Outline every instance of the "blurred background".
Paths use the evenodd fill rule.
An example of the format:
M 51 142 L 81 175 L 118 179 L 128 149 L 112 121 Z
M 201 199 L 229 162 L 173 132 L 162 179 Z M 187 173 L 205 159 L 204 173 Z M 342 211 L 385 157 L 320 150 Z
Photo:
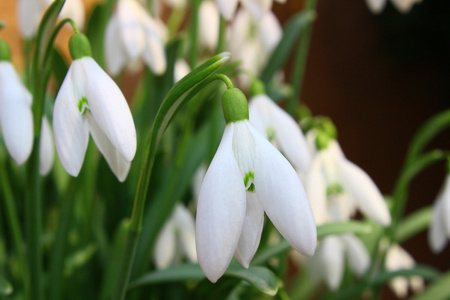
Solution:
M 430 117 L 450 106 L 450 0 L 425 0 L 415 5 L 409 13 L 401 14 L 388 2 L 386 8 L 379 15 L 372 15 L 364 0 L 328 1 L 318 0 L 317 19 L 314 25 L 301 101 L 309 107 L 314 115 L 325 115 L 331 117 L 338 130 L 338 139 L 347 157 L 365 170 L 374 180 L 385 195 L 391 193 L 403 162 L 408 145 L 417 129 Z M 407 207 L 406 214 L 432 204 L 443 182 L 445 174 L 445 164 L 440 162 L 416 178 L 413 182 Z M 14 64 L 21 70 L 24 66 L 21 52 L 22 47 L 16 24 L 16 0 L 1 0 L 0 5 L 0 18 L 9 24 L 0 34 L 12 47 Z M 427 240 L 427 232 L 423 232 L 416 237 L 405 242 L 404 246 L 418 263 L 430 264 L 442 270 L 450 269 L 450 246 L 440 255 L 431 254 Z M 303 1 L 289 0 L 284 4 L 274 3 L 274 10 L 282 25 L 303 7 Z M 433 141 L 429 148 L 450 149 L 450 135 L 447 131 Z M 98 0 L 85 0 L 87 13 Z M 68 34 L 61 36 L 57 42 L 61 45 L 67 45 Z M 392 294 L 385 288 L 384 299 L 394 299 Z M 290 69 L 287 63 L 286 73 L 289 80 Z

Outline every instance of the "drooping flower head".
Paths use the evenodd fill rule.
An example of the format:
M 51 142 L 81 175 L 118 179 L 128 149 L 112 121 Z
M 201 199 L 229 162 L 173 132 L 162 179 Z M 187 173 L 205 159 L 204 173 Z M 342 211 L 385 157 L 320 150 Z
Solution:
M 272 6 L 272 0 L 239 0 L 241 1 L 235 0 L 216 0 L 218 6 L 221 13 L 225 19 L 230 20 L 233 18 L 235 12 L 239 2 L 249 11 L 250 11 L 255 18 L 258 19 L 262 18 L 264 14 L 270 10 Z M 280 3 L 284 3 L 286 0 L 275 0 Z
M 391 0 L 392 4 L 396 7 L 399 12 L 404 13 L 408 13 L 416 3 L 419 3 L 423 0 Z M 372 13 L 377 14 L 381 13 L 385 8 L 387 4 L 388 0 L 366 0 L 366 3 L 368 7 L 371 11 Z
M 431 248 L 434 253 L 440 253 L 445 248 L 450 237 L 450 175 L 447 175 L 441 191 L 436 199 L 434 204 L 433 209 L 432 221 L 429 228 L 428 237 L 429 244 Z
M 105 45 L 104 44 L 107 69 L 111 74 L 116 75 L 127 65 L 132 65 L 141 60 L 156 74 L 163 74 L 166 69 L 166 59 L 164 50 L 163 35 L 160 26 L 146 11 L 136 0 L 118 0 L 115 13 L 111 17 L 106 28 Z
M 259 244 L 264 221 L 264 211 L 287 241 L 300 253 L 309 256 L 314 254 L 317 237 L 313 214 L 301 182 L 294 169 L 279 151 L 257 131 L 249 121 L 247 101 L 241 90 L 232 88 L 223 94 L 223 108 L 227 124 L 219 148 L 210 165 L 203 181 L 198 202 L 196 228 L 196 239 L 198 257 L 201 268 L 209 280 L 214 282 L 223 275 L 234 255 L 244 267 L 248 266 Z
M 73 61 L 64 80 L 56 98 L 53 116 L 53 125 L 57 152 L 63 166 L 69 174 L 76 177 L 81 169 L 88 143 L 90 132 L 94 141 L 113 172 L 120 181 L 124 181 L 127 175 L 136 151 L 136 133 L 131 113 L 123 94 L 115 83 L 98 65 L 90 56 L 90 46 L 86 37 L 80 33 L 75 33 L 70 40 L 70 50 Z

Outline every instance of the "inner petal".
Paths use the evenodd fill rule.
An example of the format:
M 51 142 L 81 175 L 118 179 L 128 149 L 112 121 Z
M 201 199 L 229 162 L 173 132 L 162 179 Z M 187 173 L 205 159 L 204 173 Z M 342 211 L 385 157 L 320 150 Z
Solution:
M 255 147 L 255 142 L 246 122 L 247 121 L 239 121 L 234 123 L 235 127 L 233 134 L 232 148 L 233 150 L 234 156 L 238 164 L 246 189 L 252 188 L 254 191 L 254 169 Z

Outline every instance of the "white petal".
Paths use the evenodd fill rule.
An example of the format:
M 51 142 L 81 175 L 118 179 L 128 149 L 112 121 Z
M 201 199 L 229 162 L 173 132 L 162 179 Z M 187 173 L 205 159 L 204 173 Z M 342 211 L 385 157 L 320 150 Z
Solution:
M 78 107 L 78 103 L 82 96 L 79 94 L 78 89 L 73 85 L 72 77 L 80 77 L 77 73 L 80 66 L 74 61 L 68 71 L 55 100 L 55 104 L 53 114 L 53 126 L 56 149 L 62 165 L 67 172 L 72 176 L 78 176 L 80 170 L 83 162 L 89 139 L 89 131 L 87 122 L 82 117 Z
M 124 158 L 112 144 L 106 135 L 98 125 L 92 116 L 88 111 L 85 115 L 85 117 L 88 121 L 89 125 L 89 130 L 95 143 L 107 162 L 110 168 L 120 182 L 123 182 L 126 178 L 130 168 L 131 163 Z
M 311 167 L 306 178 L 305 185 L 307 195 L 314 213 L 315 220 L 317 225 L 319 225 L 329 221 L 327 210 L 327 191 L 326 183 L 323 176 L 322 171 L 322 163 L 323 165 L 322 155 L 319 153 L 314 159 Z
M 190 72 L 191 70 L 186 60 L 182 59 L 177 59 L 175 63 L 174 70 L 174 83 L 178 82 L 180 80 Z
M 24 86 L 11 63 L 2 61 L 0 64 L 0 123 L 4 141 L 8 152 L 18 165 L 22 165 L 28 158 L 31 153 L 33 142 L 33 118 L 31 110 L 31 102 L 32 96 Z
M 193 217 L 187 208 L 180 204 L 177 204 L 175 208 L 174 217 L 174 222 L 179 234 L 182 249 L 184 253 L 191 262 L 197 262 L 197 255 L 195 241 L 195 222 Z
M 384 8 L 386 6 L 387 0 L 366 0 L 366 3 L 372 13 L 376 14 L 381 13 L 381 12 Z
M 257 198 L 255 193 L 247 192 L 247 202 L 245 219 L 242 231 L 238 245 L 235 254 L 236 259 L 246 268 L 248 268 L 251 260 L 256 252 L 257 248 L 258 248 L 264 223 L 264 211 L 259 202 Z
M 131 113 L 127 103 L 121 91 L 115 83 L 98 65 L 90 56 L 76 60 L 82 62 L 86 75 L 86 96 L 89 107 L 93 117 L 101 129 L 106 135 L 111 143 L 123 157 L 126 161 L 130 162 L 134 157 L 136 150 L 136 131 Z
M 378 188 L 366 172 L 351 162 L 345 159 L 338 160 L 341 170 L 345 187 L 353 196 L 358 206 L 363 214 L 380 224 L 387 227 L 391 221 L 391 217 L 385 201 Z
M 219 10 L 224 18 L 228 20 L 231 20 L 237 7 L 238 1 L 239 0 L 216 0 Z
M 389 284 L 391 288 L 394 292 L 398 298 L 404 298 L 407 296 L 408 292 L 408 280 L 404 277 L 397 277 L 395 278 L 389 282 Z
M 242 5 L 253 15 L 253 17 L 259 20 L 263 17 L 266 12 L 270 11 L 272 4 L 272 0 L 241 0 Z
M 201 44 L 209 50 L 214 51 L 216 50 L 219 34 L 219 12 L 217 7 L 215 3 L 211 1 L 203 1 L 199 8 L 199 28 L 198 26 L 199 33 L 199 37 Z
M 402 13 L 408 13 L 412 8 L 417 1 L 415 0 L 391 0 L 392 4 Z
M 163 41 L 161 39 L 153 29 L 146 28 L 146 39 L 145 50 L 143 54 L 143 58 L 146 64 L 155 74 L 159 75 L 164 73 L 166 69 L 166 58 Z
M 47 7 L 50 5 L 51 1 L 33 0 L 18 0 L 18 23 L 21 34 L 25 39 L 29 39 L 36 35 L 40 20 Z
M 271 53 L 275 48 L 278 44 L 281 39 L 283 32 L 280 24 L 278 20 L 275 15 L 270 11 L 265 13 L 260 21 L 258 28 L 258 36 L 261 43 L 263 47 L 267 52 Z
M 226 126 L 221 143 L 205 176 L 202 186 L 198 203 L 196 223 L 196 238 L 197 252 L 200 265 L 207 278 L 212 282 L 216 282 L 223 274 L 226 270 L 232 258 L 238 243 L 245 217 L 246 203 L 246 198 L 244 185 L 239 168 L 234 157 L 232 149 L 233 123 Z
M 143 54 L 145 46 L 145 32 L 142 26 L 141 22 L 140 17 L 144 13 L 144 8 L 136 1 L 123 0 L 125 1 L 118 1 L 117 6 L 116 12 L 119 22 L 119 33 L 122 40 L 127 53 L 130 60 L 135 60 Z
M 432 220 L 429 229 L 428 236 L 428 240 L 431 250 L 435 253 L 440 253 L 445 247 L 447 243 L 447 239 L 442 211 L 443 210 L 442 203 L 442 198 L 439 198 L 436 202 L 433 207 L 433 211 Z
M 176 250 L 176 245 L 175 230 L 174 225 L 171 219 L 169 219 L 164 226 L 161 231 L 156 241 L 155 248 L 155 263 L 158 269 L 164 269 L 170 266 L 174 258 Z
M 46 117 L 42 117 L 41 132 L 40 143 L 39 158 L 40 156 L 39 163 L 39 172 L 41 176 L 45 176 L 49 173 L 53 165 L 54 159 L 54 144 L 53 137 L 50 125 Z
M 303 187 L 297 174 L 293 168 L 280 152 L 274 148 L 272 144 L 259 134 L 255 128 L 247 121 L 250 129 L 255 140 L 256 147 L 255 170 L 255 188 L 258 199 L 267 215 L 278 230 L 291 245 L 295 249 L 302 254 L 308 256 L 312 256 L 315 250 L 317 241 L 317 236 L 316 227 L 312 210 Z
M 441 216 L 444 221 L 444 225 L 447 236 L 448 237 L 450 238 L 450 186 L 450 175 L 447 175 L 444 185 L 441 197 L 442 201 L 442 207 Z
M 359 239 L 355 236 L 350 234 L 341 235 L 341 239 L 345 246 L 347 251 L 347 257 L 351 268 L 358 276 L 362 276 L 366 272 L 369 267 L 370 263 L 370 258 L 366 248 Z
M 107 25 L 106 30 L 104 44 L 106 65 L 109 72 L 114 76 L 118 74 L 124 67 L 126 63 L 127 59 L 127 55 L 123 45 L 121 39 L 117 38 L 117 33 L 119 29 L 119 22 L 117 17 L 114 14 L 110 19 Z
M 323 271 L 327 284 L 332 290 L 336 290 L 340 286 L 344 270 L 344 258 L 342 244 L 337 236 L 329 236 L 322 240 L 319 246 L 320 250 L 320 256 L 322 259 L 322 265 Z
M 165 0 L 164 2 L 171 7 L 180 8 L 182 8 L 186 6 L 186 0 Z M 156 2 L 158 1 L 153 1 Z

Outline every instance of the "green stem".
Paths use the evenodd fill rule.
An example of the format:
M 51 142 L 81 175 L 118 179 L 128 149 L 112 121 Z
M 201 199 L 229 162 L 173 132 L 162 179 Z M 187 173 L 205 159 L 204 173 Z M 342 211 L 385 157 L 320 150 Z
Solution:
M 292 115 L 294 115 L 297 106 L 300 101 L 299 99 L 301 94 L 304 78 L 305 69 L 306 69 L 307 58 L 310 42 L 313 25 L 313 22 L 306 25 L 303 32 L 300 37 L 298 47 L 294 64 L 293 72 L 291 80 L 291 85 L 293 90 L 292 95 L 288 104 L 287 111 Z M 305 7 L 305 11 L 315 11 L 317 3 L 317 0 L 307 0 Z
M 14 197 L 11 189 L 11 185 L 9 181 L 9 177 L 6 170 L 3 157 L 1 159 L 0 164 L 0 170 L 1 190 L 3 191 L 5 208 L 7 222 L 9 227 L 11 231 L 11 235 L 13 239 L 14 246 L 17 252 L 20 265 L 21 272 L 25 293 L 25 298 L 30 300 L 29 289 L 29 285 L 28 272 L 26 262 L 26 253 L 25 248 L 23 244 L 23 236 L 21 231 L 19 219 L 17 211 L 14 202 Z
M 191 18 L 190 35 L 190 65 L 191 69 L 194 69 L 197 65 L 198 43 L 198 37 L 199 15 L 199 8 L 201 1 L 202 0 L 192 0 Z

